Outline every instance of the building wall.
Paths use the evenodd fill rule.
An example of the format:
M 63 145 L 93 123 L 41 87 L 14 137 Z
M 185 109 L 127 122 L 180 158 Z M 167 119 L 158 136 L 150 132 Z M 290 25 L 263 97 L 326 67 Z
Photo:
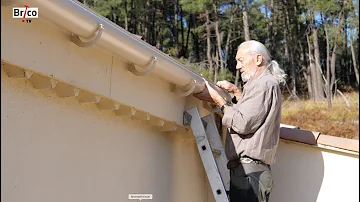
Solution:
M 211 201 L 211 191 L 208 186 L 196 146 L 192 141 L 185 140 L 178 134 L 163 133 L 147 128 L 144 124 L 116 116 L 106 111 L 100 111 L 92 104 L 80 104 L 73 98 L 60 99 L 51 92 L 34 90 L 24 79 L 9 79 L 2 71 L 1 86 L 1 179 L 1 199 L 8 202 L 29 201 L 70 201 L 126 201 L 129 193 L 152 193 L 155 201 L 164 202 L 175 201 Z
M 271 198 L 271 202 L 332 202 L 342 201 L 351 202 L 359 201 L 359 156 L 347 153 L 330 150 L 281 140 L 277 154 L 277 162 L 272 167 L 275 186 Z
M 2 200 L 7 201 L 97 201 L 101 200 L 112 201 L 126 201 L 128 193 L 153 193 L 155 201 L 214 201 L 195 145 L 192 139 L 184 140 L 180 134 L 162 133 L 145 127 L 142 123 L 115 116 L 111 112 L 100 111 L 92 104 L 80 104 L 73 98 L 60 99 L 51 92 L 33 89 L 25 79 L 9 79 L 2 71 L 1 86 L 1 125 L 1 188 Z M 358 156 L 281 140 L 277 154 L 277 162 L 272 167 L 275 184 L 274 190 L 271 196 L 271 201 L 282 202 L 325 201 L 359 201 L 359 173 Z

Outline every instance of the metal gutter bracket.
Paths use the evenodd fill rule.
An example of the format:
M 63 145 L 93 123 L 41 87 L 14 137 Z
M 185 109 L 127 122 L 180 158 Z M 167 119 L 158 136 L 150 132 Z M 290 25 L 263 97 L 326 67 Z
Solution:
M 98 28 L 90 39 L 89 38 L 87 42 L 82 41 L 79 37 L 79 36 L 72 33 L 71 40 L 74 43 L 80 47 L 89 47 L 95 44 L 100 38 L 103 32 L 104 28 L 103 24 L 99 24 Z M 97 31 L 97 35 L 96 33 Z
M 134 74 L 134 75 L 139 76 L 146 76 L 150 74 L 155 69 L 157 61 L 157 57 L 153 56 L 152 55 L 152 59 L 149 64 L 153 63 L 151 67 L 146 69 L 146 70 L 141 72 L 136 69 L 134 64 L 133 63 L 129 63 L 128 66 L 128 70 Z
M 196 85 L 196 80 L 191 80 L 189 84 L 187 84 L 184 88 L 188 86 L 191 86 L 189 90 L 186 91 L 182 90 L 183 88 L 178 87 L 175 85 L 173 85 L 173 89 L 172 91 L 177 95 L 181 97 L 185 97 L 190 95 L 190 94 L 194 92 Z

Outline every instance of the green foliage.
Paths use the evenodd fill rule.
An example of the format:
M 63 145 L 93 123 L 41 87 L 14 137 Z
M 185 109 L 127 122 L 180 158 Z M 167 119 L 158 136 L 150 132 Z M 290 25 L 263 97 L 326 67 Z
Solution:
M 237 46 L 244 41 L 243 0 L 230 1 L 216 0 L 79 0 L 100 14 L 122 27 L 127 29 L 130 33 L 143 36 L 144 41 L 160 49 L 186 67 L 213 81 L 215 76 L 214 69 L 218 69 L 217 80 L 235 81 L 235 58 Z M 336 55 L 335 77 L 337 88 L 344 92 L 348 92 L 359 89 L 352 87 L 357 86 L 351 54 L 350 45 L 351 38 L 358 65 L 359 39 L 359 0 L 346 0 L 347 4 L 344 8 L 345 19 L 340 32 L 338 28 L 339 18 L 344 0 L 283 0 L 279 1 L 261 0 L 246 0 L 250 38 L 263 42 L 270 52 L 272 56 L 289 77 L 287 85 L 288 89 L 283 88 L 283 95 L 295 89 L 298 97 L 309 97 L 308 89 L 313 87 L 308 85 L 308 78 L 311 78 L 309 67 L 310 54 L 314 53 L 313 29 L 317 28 L 321 68 L 326 78 L 326 56 L 327 48 L 326 44 L 325 27 L 328 32 L 329 52 Z M 330 135 L 332 134 L 345 136 L 355 131 L 356 127 L 348 123 L 357 117 L 358 122 L 358 98 L 350 111 L 340 106 L 341 98 L 336 98 L 333 105 L 334 109 L 327 115 L 328 110 L 325 105 L 316 105 L 311 101 L 304 101 L 305 106 L 295 109 L 284 104 L 284 122 L 293 125 L 297 125 L 303 128 L 320 131 Z M 231 34 L 225 69 L 220 71 L 215 62 L 215 56 L 219 48 L 225 58 L 225 49 L 230 29 Z M 205 29 L 206 17 L 205 11 L 208 11 L 210 23 L 210 60 L 207 54 L 207 33 Z M 220 47 L 218 47 L 214 23 L 216 20 L 219 24 L 220 42 Z M 344 127 L 337 127 L 335 123 L 342 121 Z M 209 67 L 208 60 L 212 61 L 212 71 Z M 338 45 L 335 53 L 333 51 L 335 43 Z M 231 15 L 233 19 L 233 24 L 229 24 Z M 291 106 L 301 105 L 298 103 L 291 103 Z M 233 13 L 231 8 L 237 8 Z M 293 80 L 297 84 L 293 87 Z M 321 129 L 315 128 L 320 125 Z M 270 8 L 272 2 L 274 7 Z
M 218 81 L 222 80 L 226 80 L 232 82 L 234 82 L 235 78 L 235 77 L 232 72 L 231 72 L 227 69 L 222 70 L 224 71 L 219 71 L 218 77 Z
M 176 59 L 175 57 L 175 59 L 186 67 L 196 72 L 204 77 L 209 79 L 210 80 L 214 80 L 214 72 L 210 72 L 208 68 L 205 66 L 199 63 L 190 63 L 187 59 L 183 58 Z M 225 71 L 219 71 L 218 74 L 218 81 L 221 80 L 227 80 L 233 82 L 235 78 L 232 72 L 231 72 L 227 69 L 223 70 Z
M 122 9 L 118 9 L 118 7 L 125 1 L 123 0 L 109 0 L 105 1 L 94 1 L 93 8 L 96 11 L 100 14 L 104 16 L 111 16 L 112 13 L 114 8 L 116 9 L 117 13 L 118 14 L 122 16 L 123 16 L 124 13 Z
M 179 51 L 177 47 L 172 47 L 168 49 L 167 49 L 166 53 L 171 56 L 174 57 L 176 56 Z
M 203 12 L 207 9 L 209 9 L 208 7 L 212 2 L 212 0 L 180 0 L 180 5 L 181 5 L 183 10 L 188 12 L 191 13 L 199 13 Z
M 251 38 L 257 40 L 264 42 L 264 40 L 263 40 L 266 36 L 266 32 L 263 32 L 263 30 L 266 30 L 266 26 L 267 26 L 265 19 L 259 8 L 260 5 L 255 2 L 253 6 L 249 9 L 248 16 L 249 26 L 253 28 L 250 31 Z
M 207 37 L 205 27 L 206 18 L 205 9 L 209 12 L 211 32 L 210 39 L 210 54 L 213 58 L 218 50 L 215 29 L 213 22 L 218 19 L 221 42 L 221 50 L 224 55 L 229 29 L 231 29 L 231 36 L 225 70 L 217 72 L 218 80 L 235 80 L 235 60 L 236 48 L 244 39 L 244 26 L 241 1 L 197 0 L 80 0 L 94 10 L 124 28 L 126 23 L 129 32 L 142 36 L 146 42 L 160 49 L 189 68 L 214 81 L 215 72 L 210 72 L 207 55 Z M 272 1 L 274 8 L 270 11 L 270 0 L 247 1 L 248 24 L 251 38 L 262 42 L 269 48 L 274 60 L 276 60 L 289 76 L 289 86 L 292 80 L 296 79 L 299 96 L 307 94 L 307 81 L 304 75 L 300 70 L 302 67 L 309 68 L 309 49 L 306 36 L 309 36 L 310 44 L 313 44 L 312 29 L 316 27 L 318 31 L 320 58 L 322 71 L 326 74 L 326 41 L 324 28 L 327 28 L 330 45 L 329 50 L 332 55 L 335 38 L 337 43 L 336 80 L 344 82 L 341 86 L 354 86 L 356 82 L 351 60 L 350 41 L 345 39 L 352 39 L 357 62 L 359 64 L 358 58 L 359 8 L 359 0 L 348 1 L 345 10 L 346 17 L 340 34 L 337 27 L 343 0 L 296 0 L 296 4 L 293 0 L 279 1 Z M 285 40 L 290 55 L 293 59 L 293 63 L 289 63 L 289 58 L 285 58 Z M 232 3 L 237 10 L 233 13 L 234 24 L 230 25 L 231 8 Z M 217 66 L 213 60 L 213 69 L 221 69 Z M 296 72 L 296 78 L 292 78 L 292 71 Z M 315 23 L 311 24 L 311 19 L 315 19 Z M 266 17 L 265 8 L 269 11 Z M 344 31 L 349 33 L 345 36 Z

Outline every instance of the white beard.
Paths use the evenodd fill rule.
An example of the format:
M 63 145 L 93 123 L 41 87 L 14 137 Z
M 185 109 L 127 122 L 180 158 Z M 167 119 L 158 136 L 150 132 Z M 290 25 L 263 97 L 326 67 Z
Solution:
M 241 73 L 241 77 L 242 81 L 246 83 L 247 82 L 253 77 L 254 77 L 257 72 L 258 69 L 254 70 L 253 71 L 249 73 L 244 73 L 246 72 Z
M 250 79 L 250 74 L 244 73 L 242 73 L 241 76 L 242 81 L 245 83 Z

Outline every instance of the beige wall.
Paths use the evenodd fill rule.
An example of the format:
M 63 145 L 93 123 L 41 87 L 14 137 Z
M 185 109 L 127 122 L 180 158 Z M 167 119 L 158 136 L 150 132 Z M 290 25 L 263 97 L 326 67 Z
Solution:
M 2 105 L 1 124 L 1 159 L 1 192 L 3 201 L 97 201 L 101 200 L 112 201 L 126 201 L 127 194 L 136 192 L 153 193 L 155 201 L 213 201 L 197 150 L 192 140 L 183 140 L 181 136 L 168 133 L 161 133 L 147 128 L 142 124 L 115 116 L 107 112 L 101 112 L 92 104 L 80 104 L 72 98 L 60 99 L 53 94 L 46 91 L 37 91 L 22 79 L 9 79 L 2 71 L 1 86 Z M 271 201 L 277 202 L 330 201 L 358 201 L 359 195 L 358 156 L 289 142 L 280 141 L 276 164 L 272 167 L 275 183 L 274 191 L 271 196 Z
M 354 155 L 342 152 L 338 152 L 334 151 L 300 144 L 281 141 L 279 147 L 277 154 L 277 162 L 272 168 L 275 184 L 274 191 L 271 196 L 271 202 L 336 202 L 340 201 L 353 202 L 359 201 L 359 160 L 358 155 Z
M 162 133 L 146 128 L 143 124 L 118 117 L 110 113 L 100 111 L 93 105 L 88 104 L 80 105 L 74 98 L 60 99 L 53 94 L 45 91 L 37 91 L 23 80 L 11 79 L 4 76 L 2 71 L 1 86 L 1 125 L 1 200 L 6 202 L 35 201 L 97 201 L 127 201 L 128 193 L 152 193 L 155 201 L 163 202 L 176 201 L 211 201 L 212 197 L 206 181 L 201 162 L 196 147 L 192 141 L 182 140 L 181 136 Z

